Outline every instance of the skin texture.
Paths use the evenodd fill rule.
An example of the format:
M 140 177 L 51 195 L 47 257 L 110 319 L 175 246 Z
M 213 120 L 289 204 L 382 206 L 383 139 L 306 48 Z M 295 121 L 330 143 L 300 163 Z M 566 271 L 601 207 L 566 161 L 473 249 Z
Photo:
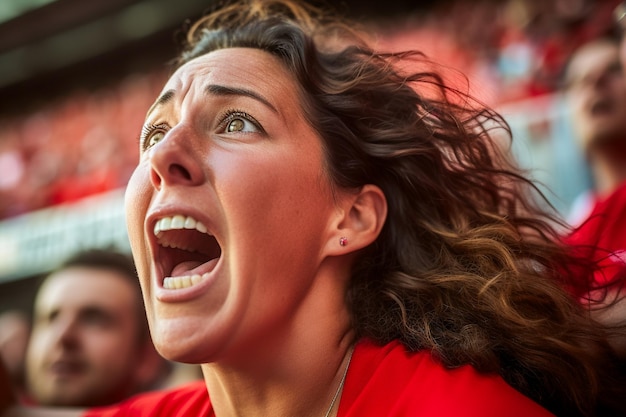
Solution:
M 139 325 L 136 319 L 136 290 L 126 278 L 113 271 L 74 267 L 51 274 L 40 290 L 36 299 L 34 323 L 26 360 L 29 391 L 37 403 L 44 405 L 55 405 L 90 406 L 118 401 L 128 394 L 139 376 L 142 351 L 137 336 Z
M 296 415 L 323 414 L 328 406 L 340 374 L 351 339 L 348 314 L 344 298 L 352 252 L 372 242 L 380 231 L 387 210 L 383 195 L 376 187 L 368 186 L 357 192 L 332 190 L 324 169 L 321 141 L 303 118 L 294 80 L 275 57 L 257 49 L 233 48 L 213 52 L 187 63 L 172 76 L 147 118 L 141 160 L 129 183 L 126 196 L 129 234 L 140 278 L 153 340 L 161 355 L 173 360 L 206 364 L 203 369 L 217 410 L 237 404 L 237 411 L 248 410 L 263 414 L 295 407 Z M 152 229 L 159 218 L 181 214 L 202 221 L 222 249 L 218 262 L 165 262 L 168 250 L 158 245 Z M 186 275 L 192 272 L 210 275 L 199 284 L 183 290 L 164 290 L 163 277 Z M 201 238 L 198 232 L 169 231 L 168 240 L 188 243 Z M 240 89 L 238 93 L 219 94 L 215 86 Z M 338 242 L 341 236 L 349 236 L 351 242 L 344 247 Z M 211 244 L 205 239 L 200 246 Z

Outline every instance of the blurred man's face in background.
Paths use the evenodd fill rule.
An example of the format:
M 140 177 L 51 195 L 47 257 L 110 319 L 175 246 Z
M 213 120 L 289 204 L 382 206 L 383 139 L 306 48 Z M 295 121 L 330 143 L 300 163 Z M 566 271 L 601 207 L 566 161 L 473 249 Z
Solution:
M 616 140 L 626 140 L 626 80 L 620 60 L 619 49 L 618 45 L 608 40 L 597 40 L 584 45 L 574 53 L 567 70 L 566 77 L 568 100 L 571 107 L 574 125 L 582 148 L 587 154 L 593 153 L 594 150 L 610 144 Z
M 140 361 L 139 332 L 136 310 L 136 290 L 126 278 L 114 271 L 77 267 L 73 267 L 53 274 L 46 281 L 39 291 L 35 304 L 35 316 L 26 362 L 28 386 L 34 400 L 41 405 L 72 406 L 89 406 L 106 404 L 122 400 L 136 382 L 135 370 Z

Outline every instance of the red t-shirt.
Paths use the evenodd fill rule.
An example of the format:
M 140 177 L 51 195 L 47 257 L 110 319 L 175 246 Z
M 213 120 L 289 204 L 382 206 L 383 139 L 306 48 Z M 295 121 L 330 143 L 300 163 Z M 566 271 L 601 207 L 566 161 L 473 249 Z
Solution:
M 498 375 L 482 375 L 469 365 L 452 370 L 446 369 L 434 359 L 428 351 L 408 353 L 400 343 L 393 342 L 381 347 L 365 339 L 356 345 L 339 405 L 338 417 L 429 417 L 546 417 L 552 414 L 510 386 Z M 197 382 L 171 391 L 142 394 L 114 406 L 88 410 L 82 417 L 211 417 L 215 416 L 203 382 Z
M 591 213 L 585 221 L 567 238 L 567 242 L 574 245 L 583 245 L 578 250 L 581 255 L 598 263 L 600 268 L 594 275 L 594 283 L 603 284 L 612 283 L 617 279 L 616 285 L 626 279 L 626 181 L 606 198 L 596 200 Z

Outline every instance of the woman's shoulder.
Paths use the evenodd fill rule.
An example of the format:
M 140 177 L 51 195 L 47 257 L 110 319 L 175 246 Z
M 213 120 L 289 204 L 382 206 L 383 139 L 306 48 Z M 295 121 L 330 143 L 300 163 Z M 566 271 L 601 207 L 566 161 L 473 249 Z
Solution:
M 125 416 L 142 417 L 179 417 L 210 416 L 212 409 L 204 381 L 196 381 L 178 387 L 167 390 L 142 393 L 118 404 L 111 406 L 90 409 L 84 413 L 82 417 L 121 417 Z
M 511 417 L 518 416 L 552 416 L 548 411 L 507 384 L 500 376 L 493 374 L 481 374 L 471 366 L 467 365 L 452 369 L 446 368 L 428 351 L 409 352 L 398 342 L 393 342 L 383 345 L 378 345 L 368 340 L 363 340 L 357 344 L 347 377 L 340 406 L 339 417 L 345 417 L 375 415 L 379 417 L 388 416 L 406 416 L 417 417 L 426 416 L 485 417 L 506 415 Z

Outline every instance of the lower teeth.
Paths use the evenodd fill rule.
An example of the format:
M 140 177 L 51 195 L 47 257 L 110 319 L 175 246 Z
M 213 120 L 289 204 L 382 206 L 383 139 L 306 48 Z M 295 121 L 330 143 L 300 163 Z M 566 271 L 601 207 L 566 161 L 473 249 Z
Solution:
M 202 275 L 196 274 L 183 276 L 171 277 L 167 277 L 164 279 L 163 286 L 166 289 L 181 289 L 190 287 L 197 284 L 205 279 L 207 279 L 209 274 L 207 273 Z

